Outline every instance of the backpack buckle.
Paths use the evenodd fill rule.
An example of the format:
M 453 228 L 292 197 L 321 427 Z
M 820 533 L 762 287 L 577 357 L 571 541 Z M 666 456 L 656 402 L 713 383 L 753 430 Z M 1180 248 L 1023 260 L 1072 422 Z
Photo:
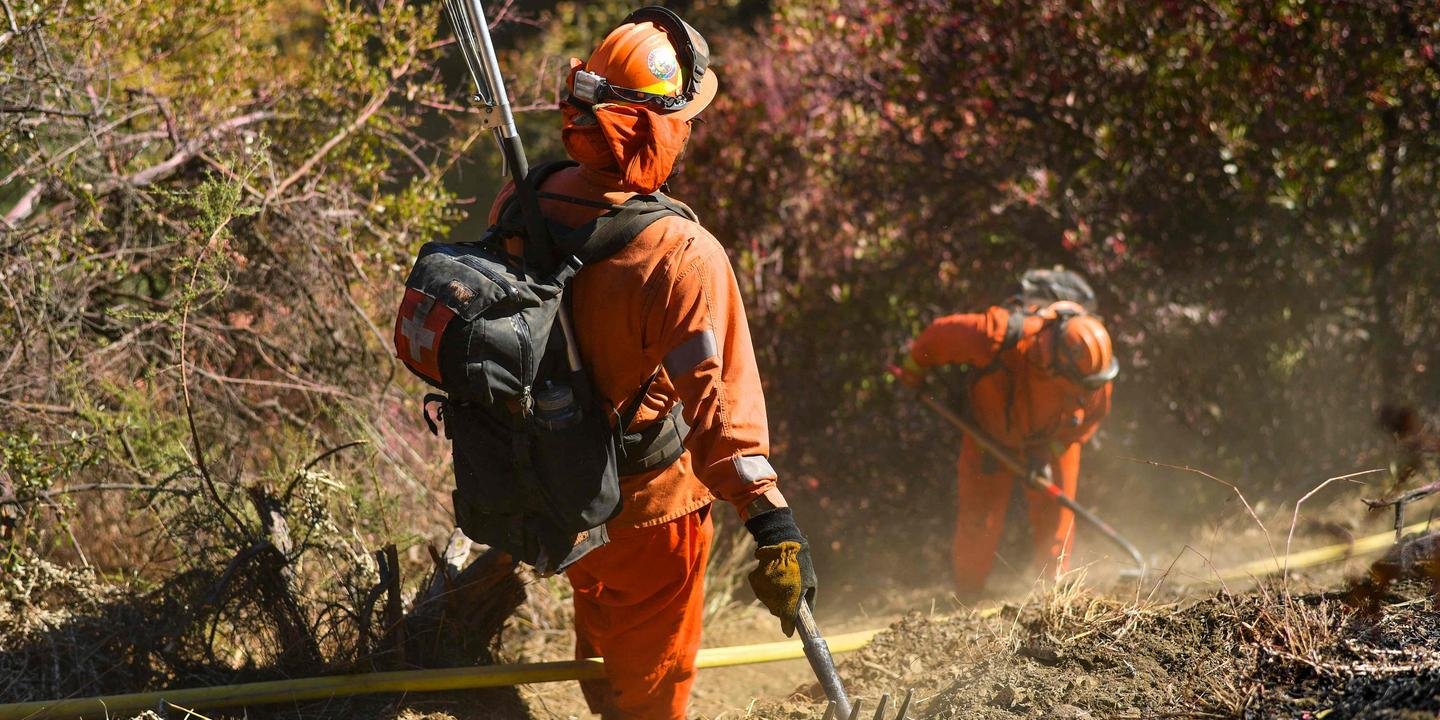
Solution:
M 428 393 L 423 397 L 421 409 L 422 416 L 429 431 L 435 436 L 439 436 L 439 429 L 436 423 L 437 419 L 442 425 L 445 421 L 445 415 L 449 402 L 448 397 L 438 393 Z M 429 408 L 431 403 L 438 404 L 433 420 Z M 449 437 L 448 428 L 445 435 Z

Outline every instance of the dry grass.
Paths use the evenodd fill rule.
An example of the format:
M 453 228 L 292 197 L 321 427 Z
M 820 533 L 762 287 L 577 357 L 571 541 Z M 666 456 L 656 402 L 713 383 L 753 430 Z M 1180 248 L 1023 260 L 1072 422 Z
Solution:
M 1252 618 L 1237 621 L 1243 636 L 1259 652 L 1315 667 L 1322 661 L 1322 657 L 1336 647 L 1348 621 L 1355 611 L 1342 603 L 1322 597 L 1291 596 L 1274 593 L 1265 601 L 1254 603 Z
M 1083 569 L 1050 584 L 1039 585 L 1024 599 L 993 611 L 963 610 L 955 613 L 907 616 L 857 656 L 844 660 L 841 668 L 854 695 L 872 700 L 883 692 L 915 688 L 921 718 L 1062 718 L 1077 708 L 1099 718 L 1299 716 L 1309 709 L 1339 706 L 1347 677 L 1383 677 L 1408 682 L 1440 670 L 1440 656 L 1417 645 L 1387 641 L 1339 598 L 1322 593 L 1285 593 L 1272 586 L 1196 599 L 1163 593 L 1119 596 L 1089 584 Z M 809 706 L 802 701 L 759 706 L 755 718 L 794 718 Z M 1413 601 L 1393 606 L 1392 613 L 1413 612 Z M 1379 624 L 1391 635 L 1401 632 L 1392 625 Z

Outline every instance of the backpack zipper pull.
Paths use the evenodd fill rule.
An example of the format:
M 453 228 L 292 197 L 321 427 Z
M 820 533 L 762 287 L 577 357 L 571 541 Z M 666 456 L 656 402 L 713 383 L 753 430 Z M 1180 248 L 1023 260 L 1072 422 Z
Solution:
M 520 398 L 520 402 L 522 417 L 527 420 L 531 418 L 533 414 L 534 400 L 532 394 L 532 389 L 530 385 L 525 385 L 522 389 L 522 393 Z

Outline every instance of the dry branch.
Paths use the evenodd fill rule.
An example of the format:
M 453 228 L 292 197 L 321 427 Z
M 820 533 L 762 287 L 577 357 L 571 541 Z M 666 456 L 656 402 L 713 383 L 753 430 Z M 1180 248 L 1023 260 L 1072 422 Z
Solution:
M 142 188 L 169 177 L 213 143 L 232 132 L 277 117 L 273 111 L 264 110 L 247 113 L 221 122 L 181 145 L 171 156 L 152 166 L 125 176 L 113 176 L 98 183 L 90 194 L 94 198 L 103 197 L 123 188 Z M 8 212 L 4 218 L 7 225 L 18 228 L 37 208 L 35 201 L 42 186 L 38 184 L 31 189 L 30 203 L 26 203 L 25 198 Z M 75 206 L 75 201 L 66 201 L 48 209 L 47 214 L 53 216 L 67 212 Z
M 1244 495 L 1236 485 L 1215 476 L 1207 472 L 1188 466 L 1167 464 L 1156 461 L 1131 457 L 1123 457 L 1127 461 L 1145 464 L 1157 467 L 1183 471 L 1196 474 L 1229 488 L 1241 501 L 1249 515 L 1262 532 L 1269 547 L 1272 558 L 1279 557 L 1271 538 L 1268 530 Z
M 1379 469 L 1371 469 L 1329 478 L 1310 490 L 1297 501 L 1292 512 L 1292 521 L 1287 534 L 1285 559 L 1282 571 L 1282 580 L 1288 580 L 1289 562 L 1294 532 L 1298 523 L 1298 517 L 1301 507 L 1308 499 L 1333 482 L 1344 480 L 1351 480 L 1356 477 L 1383 471 Z
M 488 548 L 483 549 L 463 571 L 453 572 L 469 552 L 470 541 L 457 531 L 452 536 L 444 555 L 436 563 L 434 575 L 406 618 L 411 661 L 429 667 L 458 663 L 488 662 L 492 660 L 491 649 L 505 623 L 526 599 L 525 587 L 513 561 L 504 553 Z
M 356 117 L 348 124 L 328 140 L 299 166 L 296 170 L 275 186 L 265 197 L 265 203 L 268 205 L 304 176 L 332 150 L 368 121 L 380 108 L 391 92 L 391 87 L 387 86 L 384 90 L 376 93 Z

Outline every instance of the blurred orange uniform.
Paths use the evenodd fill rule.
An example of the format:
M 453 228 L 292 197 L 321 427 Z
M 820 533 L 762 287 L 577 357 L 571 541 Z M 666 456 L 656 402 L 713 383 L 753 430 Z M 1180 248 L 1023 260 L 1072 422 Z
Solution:
M 1110 408 L 1111 384 L 1090 390 L 1055 370 L 1055 341 L 1050 329 L 1055 320 L 1037 316 L 1026 316 L 1014 347 L 1004 348 L 1011 310 L 996 306 L 983 313 L 953 315 L 937 319 L 911 343 L 910 357 L 922 369 L 944 364 L 967 364 L 978 371 L 969 388 L 969 414 L 984 432 L 1033 466 L 1050 464 L 1053 481 L 1073 499 L 1077 486 L 1081 445 L 1092 436 Z M 958 590 L 965 595 L 980 593 L 990 573 L 1002 535 L 1014 483 L 1023 481 L 990 457 L 967 435 L 963 440 L 957 466 L 958 516 L 953 546 L 953 572 Z M 1073 541 L 1073 513 L 1042 492 L 1026 488 L 1034 561 L 1060 573 L 1067 569 Z
M 613 409 L 624 407 L 654 374 L 628 432 L 642 433 L 682 405 L 684 454 L 668 466 L 621 477 L 622 511 L 606 525 L 611 540 L 565 570 L 574 590 L 577 658 L 604 656 L 606 680 L 581 682 L 590 709 L 607 719 L 671 720 L 685 718 L 701 636 L 703 581 L 713 530 L 709 507 L 717 497 L 734 505 L 745 520 L 754 512 L 786 507 L 768 458 L 769 440 L 764 398 L 742 300 L 729 258 L 717 239 L 696 222 L 673 214 L 652 223 L 616 254 L 580 269 L 568 293 L 580 353 L 599 393 Z M 689 138 L 690 120 L 715 94 L 715 75 L 709 72 L 685 111 L 657 112 L 651 104 L 568 101 L 562 105 L 564 145 L 579 166 L 556 171 L 540 186 L 542 215 L 561 226 L 579 227 L 639 193 L 657 193 Z M 587 68 L 627 88 L 646 87 L 645 94 L 665 91 L 660 76 L 677 77 L 665 16 L 656 22 L 627 21 L 609 35 L 586 64 L 572 60 L 571 87 Z M 514 187 L 504 189 L 491 208 L 492 224 Z M 654 73 L 647 81 L 626 77 Z

